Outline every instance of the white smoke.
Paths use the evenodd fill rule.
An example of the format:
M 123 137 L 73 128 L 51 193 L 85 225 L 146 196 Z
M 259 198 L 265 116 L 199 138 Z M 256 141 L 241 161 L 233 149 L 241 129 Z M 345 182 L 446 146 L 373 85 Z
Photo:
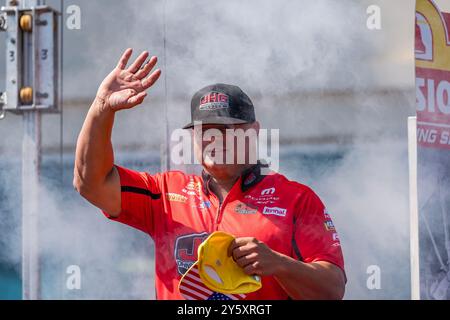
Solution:
M 328 126 L 334 135 L 345 129 L 355 138 L 346 148 L 342 159 L 325 168 L 323 172 L 312 171 L 297 157 L 287 166 L 287 156 L 280 158 L 281 172 L 312 186 L 329 208 L 341 238 L 348 276 L 347 298 L 409 298 L 409 286 L 406 133 L 406 115 L 413 113 L 414 107 L 412 44 L 410 56 L 404 56 L 406 39 L 413 39 L 413 5 L 407 1 L 321 1 L 205 1 L 166 1 L 166 69 L 162 70 L 167 79 L 167 89 L 162 77 L 152 89 L 146 102 L 135 110 L 123 111 L 118 114 L 113 138 L 116 143 L 140 142 L 145 146 L 154 146 L 156 141 L 163 142 L 164 116 L 164 90 L 168 92 L 169 128 L 174 129 L 189 121 L 189 97 L 202 86 L 217 82 L 237 84 L 252 97 L 257 107 L 257 116 L 264 120 L 262 125 L 276 128 L 299 139 L 307 135 L 319 137 Z M 43 254 L 43 278 L 49 284 L 42 296 L 49 298 L 153 298 L 152 246 L 145 235 L 104 219 L 99 212 L 71 190 L 71 169 L 67 169 L 63 189 L 51 180 L 42 185 L 41 210 L 41 238 Z M 92 99 L 101 80 L 115 65 L 122 51 L 129 46 L 135 48 L 135 54 L 144 49 L 159 57 L 159 69 L 164 67 L 163 32 L 164 1 L 94 1 L 81 0 L 72 2 L 80 6 L 82 14 L 82 30 L 65 32 L 65 98 Z M 19 208 L 13 216 L 0 220 L 1 257 L 18 266 L 20 261 Z M 350 92 L 347 102 L 354 107 L 341 114 L 331 102 L 329 108 L 313 109 L 310 98 L 298 99 L 302 92 L 318 92 L 316 97 L 321 99 L 329 90 Z M 365 28 L 367 5 L 377 3 L 383 8 L 384 30 L 374 33 Z M 65 287 L 66 269 L 71 264 L 80 265 L 82 273 L 82 291 L 69 292 Z M 385 85 L 410 88 L 401 101 L 391 101 L 371 91 Z M 382 290 L 369 291 L 366 286 L 368 265 L 379 265 L 382 273 Z M 73 145 L 83 114 L 72 113 L 66 121 L 65 139 Z M 8 190 L 8 202 L 0 204 L 2 212 L 20 202 L 20 191 L 17 185 Z M 410 28 L 403 26 L 401 34 L 395 24 L 393 9 L 407 11 Z M 390 69 L 391 65 L 381 59 L 390 54 L 395 55 L 400 69 Z M 15 181 L 7 172 L 1 171 L 3 181 Z M 384 53 L 391 44 L 395 52 Z M 0 147 L 6 149 L 7 141 L 0 141 Z M 303 151 L 304 147 L 294 146 L 292 150 Z M 385 103 L 401 111 L 389 110 Z M 333 154 L 324 152 L 325 160 Z M 43 135 L 51 140 L 52 132 Z M 352 91 L 360 92 L 359 96 L 351 95 Z M 389 32 L 398 32 L 390 38 Z M 119 156 L 124 150 L 116 149 Z

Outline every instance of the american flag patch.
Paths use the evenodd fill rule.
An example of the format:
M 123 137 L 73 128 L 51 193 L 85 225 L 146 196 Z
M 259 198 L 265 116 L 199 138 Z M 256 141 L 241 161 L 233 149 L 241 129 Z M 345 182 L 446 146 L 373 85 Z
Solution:
M 225 294 L 213 291 L 203 284 L 199 274 L 197 262 L 187 272 L 183 277 L 180 282 L 179 287 L 180 294 L 187 300 L 242 300 L 247 296 L 244 294 Z

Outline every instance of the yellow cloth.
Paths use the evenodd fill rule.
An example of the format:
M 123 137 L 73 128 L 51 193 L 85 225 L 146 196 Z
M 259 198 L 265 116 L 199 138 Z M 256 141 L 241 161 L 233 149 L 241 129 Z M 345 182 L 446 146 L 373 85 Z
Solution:
M 250 276 L 244 273 L 244 271 L 234 260 L 232 256 L 228 256 L 228 249 L 234 238 L 233 236 L 224 232 L 218 231 L 210 235 L 198 248 L 198 266 L 200 278 L 205 285 L 212 290 L 217 292 L 229 294 L 244 294 L 256 291 L 262 287 L 260 276 Z

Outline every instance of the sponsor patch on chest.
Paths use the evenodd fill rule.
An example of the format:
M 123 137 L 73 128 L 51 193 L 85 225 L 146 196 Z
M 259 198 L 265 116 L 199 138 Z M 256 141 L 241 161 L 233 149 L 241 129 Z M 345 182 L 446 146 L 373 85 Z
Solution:
M 334 231 L 335 229 L 334 225 L 332 221 L 333 220 L 326 220 L 324 223 L 325 229 L 328 231 Z
M 280 199 L 280 197 L 278 196 L 274 196 L 270 195 L 266 196 L 260 196 L 246 195 L 244 198 L 248 201 L 250 201 L 254 203 L 259 205 L 276 204 Z
M 271 207 L 265 206 L 262 213 L 267 215 L 271 215 L 282 216 L 282 217 L 286 216 L 287 210 L 288 209 L 277 207 Z
M 167 200 L 173 202 L 177 202 L 186 203 L 187 199 L 187 197 L 183 195 L 176 193 L 169 192 L 165 194 L 167 195 L 166 196 Z
M 241 214 L 254 214 L 257 212 L 258 208 L 255 206 L 250 204 L 244 203 L 239 203 L 234 209 L 235 212 Z

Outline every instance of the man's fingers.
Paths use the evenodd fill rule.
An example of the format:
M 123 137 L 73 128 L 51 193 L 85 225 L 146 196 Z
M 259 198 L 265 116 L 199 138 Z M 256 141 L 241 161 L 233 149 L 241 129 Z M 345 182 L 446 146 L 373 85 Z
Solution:
M 117 68 L 124 70 L 128 62 L 128 61 L 132 54 L 133 50 L 130 48 L 129 48 L 125 50 L 125 51 L 122 55 L 118 63 Z
M 144 67 L 139 70 L 134 76 L 135 79 L 140 80 L 146 77 L 157 63 L 157 57 L 154 56 L 150 58 L 150 59 L 144 66 Z
M 238 247 L 237 243 L 236 242 L 237 239 L 234 239 L 230 244 L 228 248 L 227 254 L 230 258 L 232 256 L 233 252 L 234 249 Z
M 235 261 L 239 259 L 244 256 L 248 255 L 254 252 L 255 252 L 255 247 L 249 244 L 246 245 L 238 247 L 233 250 L 232 255 Z
M 147 93 L 145 92 L 141 92 L 136 95 L 135 95 L 128 99 L 127 104 L 131 107 L 132 107 L 143 102 L 143 101 L 147 95 Z
M 230 256 L 232 255 L 234 250 L 239 247 L 242 246 L 243 246 L 252 241 L 253 238 L 243 237 L 241 238 L 235 238 L 231 243 L 228 249 L 228 256 Z
M 143 51 L 134 62 L 128 69 L 128 71 L 134 74 L 135 73 L 140 69 L 142 65 L 145 61 L 148 58 L 149 54 L 147 51 Z
M 252 254 L 245 255 L 236 260 L 236 263 L 242 268 L 244 268 L 250 264 L 256 261 L 258 257 L 258 254 L 254 253 L 250 253 Z
M 142 85 L 144 90 L 148 89 L 149 88 L 157 81 L 161 74 L 161 70 L 159 69 L 157 69 L 147 78 L 143 80 L 142 81 Z
M 244 272 L 248 275 L 261 275 L 261 271 L 258 268 L 258 262 L 254 262 L 250 264 L 243 268 Z

